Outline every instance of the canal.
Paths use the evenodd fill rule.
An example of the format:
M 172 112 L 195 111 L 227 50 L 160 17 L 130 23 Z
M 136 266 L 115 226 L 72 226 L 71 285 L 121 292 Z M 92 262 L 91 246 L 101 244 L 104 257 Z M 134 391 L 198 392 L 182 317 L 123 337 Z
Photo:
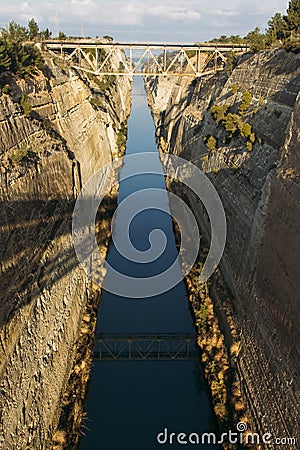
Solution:
M 200 447 L 206 449 L 219 448 L 209 444 L 200 445 L 180 444 L 175 441 L 172 445 L 159 443 L 156 436 L 167 427 L 168 433 L 202 433 L 216 431 L 216 425 L 207 391 L 199 365 L 195 359 L 186 361 L 132 360 L 108 361 L 94 360 L 86 403 L 87 418 L 85 424 L 84 435 L 81 440 L 80 450 L 153 450 L 164 447 L 175 449 Z M 170 290 L 151 298 L 133 298 L 123 297 L 104 290 L 100 304 L 97 328 L 97 334 L 119 334 L 190 333 L 194 335 L 194 329 L 184 284 L 182 281 Z M 130 155 L 139 153 L 154 152 L 159 174 L 141 174 L 126 179 L 127 161 L 122 169 L 119 190 L 119 203 L 134 192 L 153 188 L 161 189 L 161 203 L 168 202 L 165 182 L 156 147 L 154 124 L 148 107 L 142 79 L 136 76 L 133 87 L 133 102 L 129 125 L 126 155 Z M 154 230 L 160 229 L 165 233 L 167 243 L 165 250 L 155 261 L 146 264 L 129 261 L 118 252 L 113 242 L 110 244 L 107 261 L 112 267 L 130 277 L 144 278 L 164 271 L 177 256 L 171 216 L 164 211 L 151 208 L 142 212 L 135 217 L 130 226 L 130 238 L 134 247 L 141 251 L 149 250 L 149 234 Z M 125 219 L 121 212 L 115 221 L 115 233 L 122 231 Z

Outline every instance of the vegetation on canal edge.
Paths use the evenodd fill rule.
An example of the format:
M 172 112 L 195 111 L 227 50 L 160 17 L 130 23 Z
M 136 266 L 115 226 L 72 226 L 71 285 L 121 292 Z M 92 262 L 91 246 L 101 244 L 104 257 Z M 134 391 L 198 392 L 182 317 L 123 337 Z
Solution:
M 230 308 L 230 296 L 225 285 L 219 268 L 210 279 L 204 283 L 199 284 L 199 277 L 208 253 L 208 248 L 201 247 L 198 259 L 185 280 L 194 319 L 197 337 L 197 343 L 200 349 L 200 354 L 204 375 L 210 391 L 214 411 L 219 424 L 220 431 L 225 433 L 230 429 L 235 430 L 237 422 L 244 422 L 248 425 L 247 433 L 251 431 L 251 424 L 246 412 L 246 406 L 243 399 L 240 382 L 237 375 L 236 365 L 237 357 L 240 351 L 240 345 L 237 331 L 234 325 L 233 312 Z M 188 199 L 185 194 L 185 188 L 177 182 L 167 178 L 167 189 L 179 196 L 188 204 Z M 180 243 L 180 232 L 175 221 L 174 230 L 177 243 Z M 223 444 L 226 450 L 231 450 L 245 447 L 239 447 L 229 444 Z M 222 324 L 219 320 L 219 316 L 223 317 Z M 201 242 L 203 246 L 204 239 L 202 235 Z
M 240 350 L 238 338 L 230 312 L 226 310 L 226 319 L 230 328 L 232 343 L 229 349 L 225 346 L 225 339 L 218 319 L 218 315 L 211 294 L 213 283 L 219 292 L 221 298 L 225 301 L 228 295 L 222 281 L 220 273 L 214 276 L 214 280 L 199 284 L 198 280 L 204 263 L 198 261 L 186 278 L 186 282 L 194 317 L 197 334 L 197 342 L 201 352 L 201 361 L 204 371 L 204 375 L 210 389 L 214 411 L 217 418 L 221 432 L 228 432 L 229 429 L 236 429 L 237 422 L 245 422 L 248 426 L 248 432 L 250 432 L 250 422 L 246 412 L 246 406 L 244 402 L 239 381 L 236 376 L 235 363 L 235 359 Z M 223 444 L 227 450 L 239 448 L 230 444 Z M 206 260 L 207 252 L 202 252 L 200 259 Z
M 117 145 L 119 149 L 120 150 L 124 149 L 124 147 L 126 144 L 128 130 L 128 126 L 126 121 L 125 121 L 121 123 L 120 128 L 118 131 L 117 136 Z
M 197 282 L 202 268 L 202 264 L 198 263 L 186 278 L 189 295 L 189 299 L 192 305 L 198 337 L 197 341 L 201 351 L 201 360 L 203 364 L 205 377 L 210 387 L 213 401 L 214 411 L 219 420 L 223 422 L 228 420 L 227 401 L 227 391 L 226 384 L 228 377 L 229 363 L 224 344 L 224 338 L 220 331 L 215 315 L 214 310 L 213 303 L 209 295 L 209 288 L 208 283 L 198 284 Z

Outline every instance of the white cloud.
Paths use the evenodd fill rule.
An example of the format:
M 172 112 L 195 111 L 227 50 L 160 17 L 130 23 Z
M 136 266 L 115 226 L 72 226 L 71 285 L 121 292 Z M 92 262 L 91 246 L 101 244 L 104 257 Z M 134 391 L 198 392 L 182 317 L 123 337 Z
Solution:
M 22 4 L 16 0 L 12 0 L 1 5 L 1 17 L 2 25 L 13 19 L 25 25 L 31 17 L 35 17 L 41 28 L 48 27 L 54 31 L 58 28 L 69 34 L 80 34 L 80 28 L 84 26 L 85 34 L 91 36 L 96 35 L 110 34 L 119 39 L 152 39 L 179 40 L 204 40 L 224 34 L 239 34 L 243 35 L 258 25 L 263 31 L 270 17 L 278 11 L 285 12 L 289 0 L 253 0 L 249 3 L 242 0 L 233 0 L 229 1 L 221 0 L 167 0 L 163 2 L 159 0 L 135 0 L 127 2 L 123 0 L 56 0 L 43 3 L 38 0 L 25 0 Z
M 165 5 L 159 4 L 154 6 L 150 6 L 147 12 L 149 16 L 153 16 L 160 19 L 164 21 L 169 20 L 174 21 L 172 20 L 179 21 L 196 21 L 200 20 L 201 16 L 200 12 L 194 9 L 185 7 L 178 5 Z
M 234 17 L 239 15 L 238 11 L 229 10 L 225 10 L 219 9 L 217 10 L 215 10 L 214 13 L 215 14 L 219 16 L 227 17 Z

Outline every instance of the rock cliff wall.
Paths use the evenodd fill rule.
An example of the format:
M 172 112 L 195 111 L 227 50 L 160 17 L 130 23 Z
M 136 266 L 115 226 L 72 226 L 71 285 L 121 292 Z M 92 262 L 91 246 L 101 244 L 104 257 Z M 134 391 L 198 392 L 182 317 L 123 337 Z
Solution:
M 188 77 L 178 80 L 146 80 L 150 105 L 157 125 L 157 136 L 161 150 L 178 155 L 191 161 L 207 173 L 220 195 L 226 214 L 228 230 L 226 248 L 220 265 L 222 274 L 231 293 L 235 324 L 240 334 L 240 350 L 236 365 L 255 431 L 280 437 L 299 436 L 299 402 L 300 398 L 299 381 L 300 306 L 299 302 L 300 290 L 299 274 L 300 220 L 299 151 L 300 57 L 284 50 L 275 50 L 252 55 L 248 54 L 240 57 L 235 68 L 229 77 L 222 72 L 210 77 L 191 81 Z M 225 122 L 216 120 L 211 113 L 211 107 L 226 105 L 231 114 L 238 115 L 245 90 L 251 94 L 251 104 L 242 115 L 242 121 L 249 124 L 253 133 L 251 146 L 238 130 L 231 136 L 225 129 Z M 204 235 L 209 239 L 210 225 L 201 205 L 191 192 L 185 192 Z M 274 449 L 297 447 L 272 444 Z M 208 146 L 208 138 L 213 136 L 213 145 Z M 165 104 L 159 96 L 162 92 L 166 100 Z
M 44 55 L 46 60 L 44 71 L 25 81 L 11 78 L 10 95 L 3 94 L 0 98 L 0 195 L 1 207 L 0 211 L 1 233 L 0 253 L 1 257 L 0 330 L 0 447 L 4 450 L 52 448 L 52 437 L 57 425 L 61 407 L 61 401 L 76 354 L 76 343 L 82 323 L 82 318 L 87 302 L 94 293 L 91 284 L 80 267 L 73 248 L 71 232 L 72 213 L 75 199 L 86 180 L 98 169 L 118 156 L 122 150 L 117 144 L 118 130 L 129 114 L 131 83 L 127 78 L 118 79 L 104 92 L 99 91 L 97 85 L 67 67 L 64 62 L 53 56 Z M 105 254 L 107 242 L 105 235 L 106 231 L 102 226 L 100 238 Z

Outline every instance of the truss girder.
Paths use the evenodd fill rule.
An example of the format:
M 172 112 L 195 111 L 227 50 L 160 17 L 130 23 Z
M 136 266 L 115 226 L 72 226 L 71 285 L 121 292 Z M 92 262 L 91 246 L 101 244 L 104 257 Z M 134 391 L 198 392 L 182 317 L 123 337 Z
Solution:
M 211 74 L 219 70 L 223 70 L 226 59 L 225 54 L 229 51 L 240 53 L 244 52 L 248 50 L 247 46 L 239 45 L 234 45 L 201 43 L 197 44 L 163 43 L 105 43 L 93 40 L 81 40 L 77 41 L 48 41 L 44 42 L 44 46 L 50 50 L 55 51 L 59 51 L 61 56 L 68 60 L 71 66 L 79 70 L 92 73 L 95 75 L 129 75 L 156 76 L 160 75 L 171 76 L 188 76 L 197 77 Z M 116 67 L 115 61 L 120 61 L 120 50 L 124 51 L 127 57 L 122 61 L 125 67 Z M 103 49 L 106 53 L 103 59 Z M 102 50 L 101 59 L 99 54 Z
M 96 336 L 95 342 L 94 357 L 95 360 L 117 361 L 124 360 L 167 360 L 171 361 L 180 360 L 189 360 L 194 359 L 197 352 L 195 345 L 195 337 L 190 334 L 172 334 L 169 333 L 165 334 L 104 334 Z

